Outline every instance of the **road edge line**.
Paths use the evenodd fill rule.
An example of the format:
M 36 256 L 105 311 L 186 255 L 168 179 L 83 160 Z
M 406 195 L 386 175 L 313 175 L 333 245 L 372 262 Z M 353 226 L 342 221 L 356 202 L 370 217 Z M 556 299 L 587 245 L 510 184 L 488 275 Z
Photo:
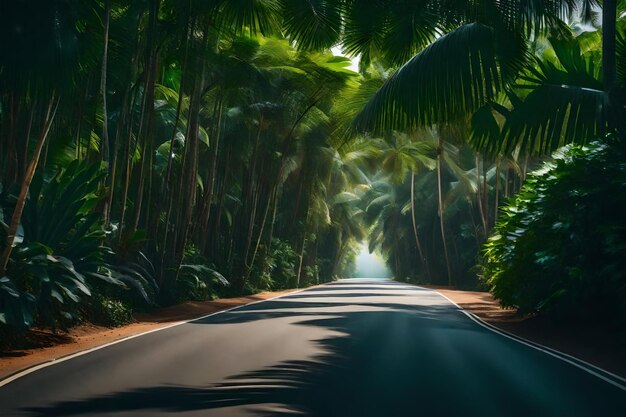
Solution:
M 314 288 L 326 285 L 327 283 L 322 284 L 300 289 L 263 300 L 259 300 L 218 311 L 198 317 L 187 320 L 178 321 L 168 325 L 136 334 L 127 336 L 104 344 L 76 352 L 50 359 L 40 363 L 32 365 L 0 379 L 0 389 L 14 381 L 37 371 L 90 353 L 111 346 L 136 338 L 175 327 L 192 322 L 202 320 L 212 316 L 229 312 L 241 308 L 295 294 Z
M 476 315 L 466 310 L 448 297 L 436 290 L 424 287 L 416 286 L 419 288 L 431 291 L 444 298 L 455 306 L 466 316 L 480 326 L 502 336 L 542 352 L 570 364 L 626 392 L 626 379 L 607 370 L 576 357 L 533 341 L 499 328 L 491 324 L 486 322 Z

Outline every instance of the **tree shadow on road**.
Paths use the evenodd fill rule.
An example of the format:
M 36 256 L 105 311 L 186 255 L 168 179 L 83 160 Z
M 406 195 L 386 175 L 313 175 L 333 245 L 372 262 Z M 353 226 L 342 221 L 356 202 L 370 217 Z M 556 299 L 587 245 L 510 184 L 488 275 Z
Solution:
M 193 322 L 199 324 L 245 322 L 280 317 L 294 317 L 300 319 L 295 325 L 327 329 L 332 336 L 312 341 L 322 352 L 306 360 L 293 360 L 235 375 L 220 381 L 209 381 L 203 386 L 158 385 L 141 387 L 94 397 L 22 409 L 31 416 L 67 416 L 117 413 L 125 415 L 135 412 L 164 414 L 214 410 L 225 416 L 232 415 L 235 406 L 243 406 L 254 415 L 273 417 L 290 415 L 294 412 L 306 417 L 477 416 L 485 417 L 516 416 L 618 416 L 626 403 L 621 391 L 612 392 L 601 381 L 590 378 L 585 379 L 584 395 L 571 396 L 580 389 L 580 370 L 565 366 L 558 374 L 549 370 L 535 370 L 533 378 L 523 372 L 549 357 L 485 331 L 466 319 L 452 306 L 412 306 L 389 303 L 329 303 L 290 301 L 286 298 L 251 306 L 226 314 Z M 367 308 L 363 311 L 311 312 L 310 308 L 355 306 Z

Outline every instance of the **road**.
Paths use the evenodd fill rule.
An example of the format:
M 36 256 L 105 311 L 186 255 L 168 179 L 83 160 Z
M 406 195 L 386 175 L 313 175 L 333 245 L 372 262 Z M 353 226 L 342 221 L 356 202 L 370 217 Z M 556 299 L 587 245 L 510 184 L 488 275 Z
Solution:
M 0 388 L 0 416 L 282 416 L 293 415 L 331 417 L 444 416 L 485 417 L 592 416 L 605 417 L 626 415 L 626 392 L 568 363 L 485 329 L 466 317 L 459 309 L 436 292 L 386 280 L 354 280 L 340 281 L 287 296 L 255 304 L 118 343 L 29 374 Z

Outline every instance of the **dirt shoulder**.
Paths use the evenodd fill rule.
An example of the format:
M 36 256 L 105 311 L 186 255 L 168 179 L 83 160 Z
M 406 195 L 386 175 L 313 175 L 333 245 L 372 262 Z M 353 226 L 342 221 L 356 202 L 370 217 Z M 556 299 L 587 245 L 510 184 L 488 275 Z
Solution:
M 135 314 L 136 322 L 123 327 L 111 328 L 86 324 L 74 327 L 67 332 L 56 333 L 46 329 L 34 329 L 27 334 L 29 348 L 0 352 L 0 379 L 32 366 L 138 334 L 234 307 L 283 295 L 295 290 L 287 290 L 276 292 L 264 292 L 250 296 L 199 302 L 189 302 L 157 310 L 148 314 Z M 458 290 L 439 287 L 428 287 L 436 290 L 467 310 L 489 323 L 506 331 L 574 356 L 621 376 L 626 376 L 626 344 L 620 342 L 618 333 L 608 325 L 578 326 L 565 327 L 553 324 L 541 317 L 530 318 L 517 316 L 514 310 L 501 309 L 490 293 Z
M 626 378 L 626 343 L 621 342 L 618 331 L 607 323 L 581 324 L 566 326 L 551 322 L 544 317 L 519 317 L 513 309 L 502 309 L 490 293 L 483 292 L 465 291 L 439 287 L 428 287 L 436 290 L 450 299 L 466 310 L 498 328 L 578 358 Z
M 22 349 L 16 349 L 5 352 L 0 351 L 0 380 L 19 371 L 41 363 L 51 361 L 62 357 L 145 332 L 168 326 L 180 322 L 253 302 L 260 301 L 293 292 L 293 290 L 271 292 L 263 292 L 250 296 L 199 302 L 192 301 L 177 305 L 160 309 L 150 313 L 135 314 L 135 322 L 125 326 L 114 328 L 98 326 L 91 324 L 83 324 L 75 327 L 66 332 L 54 332 L 48 329 L 32 329 L 25 337 L 25 342 L 29 347 Z

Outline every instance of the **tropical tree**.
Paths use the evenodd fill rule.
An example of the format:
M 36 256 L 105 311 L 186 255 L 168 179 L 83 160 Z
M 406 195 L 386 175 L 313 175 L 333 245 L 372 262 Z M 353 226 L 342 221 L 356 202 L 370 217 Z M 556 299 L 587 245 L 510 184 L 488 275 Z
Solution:
M 622 94 L 616 78 L 616 43 L 620 43 L 624 37 L 616 29 L 616 2 L 603 2 L 602 79 L 597 71 L 598 65 L 592 66 L 583 62 L 563 46 L 559 45 L 561 63 L 571 77 L 563 84 L 563 69 L 549 65 L 534 69 L 537 63 L 529 52 L 532 46 L 526 35 L 532 34 L 535 40 L 552 31 L 555 45 L 562 38 L 570 36 L 570 32 L 561 19 L 572 17 L 575 12 L 581 12 L 585 18 L 589 16 L 594 2 L 508 2 L 480 2 L 482 7 L 476 7 L 456 15 L 457 25 L 454 30 L 447 30 L 393 74 L 360 114 L 355 123 L 356 128 L 382 132 L 388 129 L 402 129 L 433 125 L 456 121 L 481 110 L 484 106 L 496 110 L 506 117 L 508 123 L 502 131 L 490 136 L 492 140 L 483 148 L 490 152 L 510 151 L 520 144 L 524 150 L 546 152 L 561 144 L 592 137 L 617 127 L 616 114 L 623 112 Z M 531 89 L 525 100 L 518 97 L 519 81 L 523 82 L 522 88 Z M 514 111 L 501 104 L 503 92 L 507 97 Z M 477 124 L 483 128 L 494 125 L 495 121 Z M 421 86 L 416 92 L 412 86 Z

